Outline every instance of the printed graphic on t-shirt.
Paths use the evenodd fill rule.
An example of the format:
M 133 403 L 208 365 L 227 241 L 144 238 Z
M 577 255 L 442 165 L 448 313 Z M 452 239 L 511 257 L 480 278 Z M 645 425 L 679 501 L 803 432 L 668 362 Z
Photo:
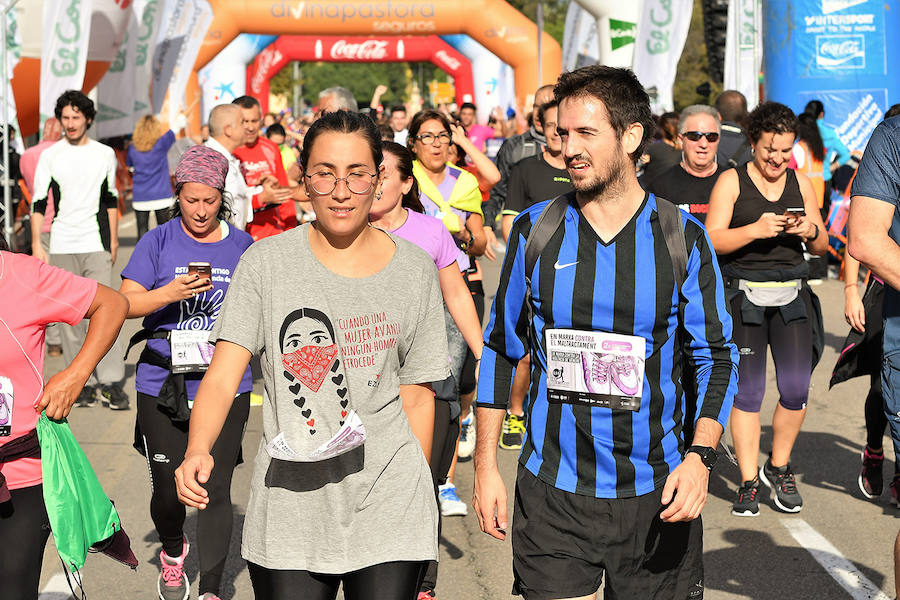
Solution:
M 225 295 L 225 289 L 219 288 L 210 290 L 180 301 L 178 305 L 179 309 L 179 317 L 174 329 L 170 334 L 170 351 L 173 373 L 205 372 L 209 366 L 214 348 L 208 341 L 208 334 L 219 315 Z M 231 280 L 231 269 L 216 267 L 211 269 L 211 281 L 215 284 L 229 284 Z M 175 267 L 175 277 L 187 274 L 189 267 Z
M 640 411 L 643 381 L 646 340 L 641 337 L 593 331 L 551 329 L 546 332 L 548 400 L 553 403 L 570 403 L 623 410 Z
M 8 377 L 0 376 L 0 437 L 7 437 L 11 435 L 12 425 L 12 417 L 14 405 L 14 398 L 12 381 Z

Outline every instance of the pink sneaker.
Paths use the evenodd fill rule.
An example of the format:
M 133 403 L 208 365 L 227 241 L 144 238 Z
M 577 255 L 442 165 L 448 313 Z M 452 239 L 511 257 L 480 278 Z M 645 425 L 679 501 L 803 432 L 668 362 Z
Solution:
M 436 600 L 436 598 L 433 591 L 429 590 L 419 592 L 418 597 L 417 595 L 417 600 Z
M 164 550 L 160 552 L 161 573 L 158 579 L 158 600 L 188 600 L 190 589 L 190 582 L 184 570 L 184 561 L 189 550 L 189 543 L 185 537 L 181 556 L 174 558 L 169 557 Z
M 635 359 L 631 356 L 617 356 L 610 370 L 613 382 L 619 390 L 628 395 L 633 396 L 637 394 L 640 388 L 642 382 L 638 376 L 638 371 Z
M 584 379 L 588 392 L 598 394 L 609 394 L 609 386 L 610 362 L 600 355 L 592 352 L 581 352 Z

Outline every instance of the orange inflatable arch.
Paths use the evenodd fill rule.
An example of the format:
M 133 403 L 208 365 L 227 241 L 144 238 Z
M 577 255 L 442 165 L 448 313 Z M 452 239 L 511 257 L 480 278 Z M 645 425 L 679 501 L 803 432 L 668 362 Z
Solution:
M 196 73 L 240 33 L 287 35 L 384 35 L 388 34 L 421 35 L 465 33 L 480 43 L 514 69 L 517 100 L 521 107 L 526 105 L 526 99 L 541 85 L 555 82 L 561 70 L 561 50 L 559 44 L 545 32 L 541 39 L 541 81 L 538 80 L 537 26 L 504 0 L 343 0 L 336 2 L 317 0 L 211 0 L 214 16 L 194 68 Z

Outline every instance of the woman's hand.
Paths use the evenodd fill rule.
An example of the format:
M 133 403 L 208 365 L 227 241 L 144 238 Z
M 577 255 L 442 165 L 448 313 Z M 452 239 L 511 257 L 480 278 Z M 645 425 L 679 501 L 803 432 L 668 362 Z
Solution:
M 863 304 L 859 295 L 858 289 L 856 284 L 848 284 L 845 288 L 845 318 L 847 322 L 852 328 L 861 333 L 865 332 L 865 312 Z
M 35 406 L 35 410 L 39 414 L 46 409 L 47 417 L 56 420 L 61 420 L 67 417 L 75 401 L 82 390 L 87 378 L 78 374 L 76 369 L 69 367 L 51 377 L 45 386 L 41 398 Z
M 459 145 L 468 153 L 468 148 L 473 145 L 467 136 L 466 132 L 463 126 L 454 122 L 450 122 L 450 128 L 452 137 L 451 139 L 451 143 Z
M 175 277 L 170 283 L 163 287 L 170 302 L 172 303 L 187 299 L 212 289 L 211 279 L 207 278 L 202 278 L 197 274 L 192 275 L 188 274 Z
M 811 240 L 817 235 L 816 225 L 804 215 L 793 219 L 788 218 L 784 231 L 786 234 L 799 236 L 806 241 Z
M 766 239 L 775 237 L 784 231 L 788 218 L 784 215 L 779 215 L 775 213 L 764 213 L 754 224 L 754 236 L 758 239 Z
M 195 453 L 186 456 L 181 464 L 175 472 L 175 478 L 178 498 L 184 505 L 204 510 L 209 502 L 208 493 L 202 485 L 208 481 L 215 462 L 210 453 Z

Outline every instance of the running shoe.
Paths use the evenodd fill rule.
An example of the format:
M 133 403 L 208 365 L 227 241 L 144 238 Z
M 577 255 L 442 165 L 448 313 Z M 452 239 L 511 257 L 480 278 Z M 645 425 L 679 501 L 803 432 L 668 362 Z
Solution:
M 755 517 L 759 515 L 759 503 L 758 499 L 759 489 L 759 479 L 755 478 L 751 481 L 746 481 L 737 489 L 737 498 L 733 504 L 732 515 L 750 517 Z
M 92 407 L 96 405 L 97 401 L 95 388 L 93 386 L 85 385 L 79 395 L 75 403 L 75 406 L 80 407 Z
M 895 474 L 892 481 L 890 485 L 891 497 L 891 503 L 895 506 L 900 507 L 900 474 Z
M 798 491 L 790 463 L 780 468 L 773 467 L 769 458 L 759 472 L 759 478 L 762 483 L 775 490 L 774 503 L 777 508 L 785 512 L 792 513 L 799 512 L 802 508 L 803 504 L 801 496 Z
M 188 539 L 184 538 L 182 553 L 178 558 L 170 558 L 163 549 L 160 553 L 161 572 L 158 579 L 158 600 L 188 600 L 190 589 L 190 582 L 184 570 L 184 562 L 189 549 Z
M 513 450 L 522 448 L 525 431 L 525 420 L 524 416 L 520 416 L 507 412 L 503 424 L 499 445 L 502 449 Z
M 467 506 L 458 496 L 455 485 L 449 482 L 438 487 L 439 502 L 441 515 L 446 517 L 453 516 L 467 516 Z
M 620 391 L 629 396 L 634 396 L 639 392 L 641 381 L 639 381 L 637 365 L 634 357 L 630 356 L 617 356 L 609 369 L 613 382 Z
M 883 482 L 882 469 L 884 458 L 883 451 L 877 454 L 871 452 L 867 445 L 862 452 L 862 466 L 858 481 L 859 488 L 864 496 L 869 499 L 877 498 L 883 491 Z
M 474 419 L 474 411 L 470 411 L 467 417 L 460 422 L 460 434 L 457 454 L 459 459 L 467 459 L 471 458 L 475 450 L 476 434 L 476 427 Z
M 221 598 L 220 597 L 213 593 L 207 592 L 200 596 L 200 600 L 221 600 Z
M 420 591 L 417 597 L 417 600 L 436 600 L 435 596 L 434 591 L 430 590 Z
M 101 404 L 113 410 L 128 410 L 130 407 L 128 395 L 124 391 L 121 384 L 101 385 Z
M 609 394 L 609 388 L 610 362 L 602 357 L 602 356 L 592 352 L 582 352 L 581 356 L 582 360 L 583 374 L 586 386 L 588 392 L 598 394 Z

